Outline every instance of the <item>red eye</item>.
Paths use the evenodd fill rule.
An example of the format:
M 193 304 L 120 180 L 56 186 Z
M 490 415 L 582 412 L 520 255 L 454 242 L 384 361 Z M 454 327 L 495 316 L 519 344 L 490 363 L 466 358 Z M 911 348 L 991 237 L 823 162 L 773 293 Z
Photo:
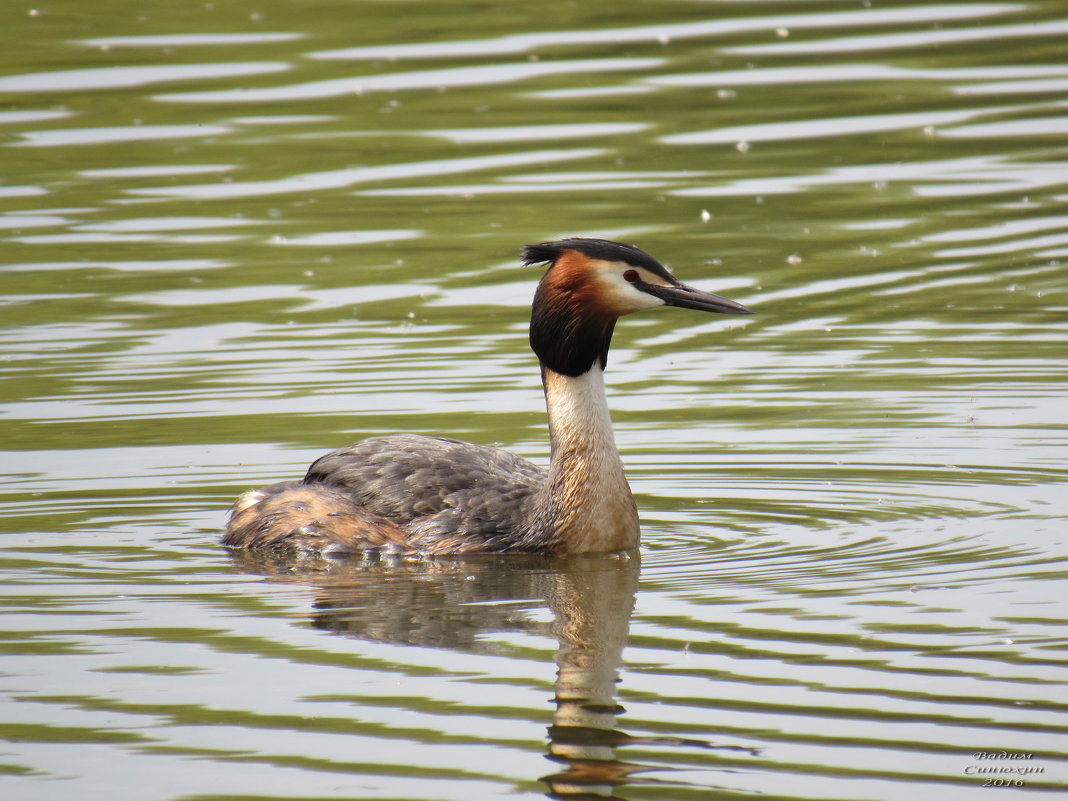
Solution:
M 640 277 L 638 271 L 633 269 L 627 269 L 623 274 L 623 278 L 627 281 L 632 283 L 636 283 L 640 281 Z

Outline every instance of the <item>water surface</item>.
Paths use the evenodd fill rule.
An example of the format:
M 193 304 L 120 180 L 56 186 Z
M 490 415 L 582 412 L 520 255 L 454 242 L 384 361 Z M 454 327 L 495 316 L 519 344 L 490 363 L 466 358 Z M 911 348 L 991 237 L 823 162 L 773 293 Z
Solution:
M 511 798 L 972 800 L 984 790 L 1013 799 L 1064 790 L 1065 634 L 1068 273 L 1067 20 L 1061 3 L 584 2 L 511 5 L 359 3 L 95 4 L 59 3 L 0 11 L 0 237 L 3 241 L 0 528 L 4 658 L 0 665 L 0 793 L 15 799 L 482 799 Z M 753 306 L 753 318 L 716 318 L 672 309 L 619 324 L 607 378 L 617 437 L 643 517 L 643 553 L 565 560 L 483 558 L 442 562 L 282 560 L 226 552 L 215 543 L 229 503 L 244 488 L 298 475 L 317 454 L 368 435 L 406 430 L 499 444 L 542 463 L 548 454 L 536 364 L 526 345 L 526 319 L 537 271 L 517 264 L 520 245 L 573 234 L 634 241 L 691 282 Z

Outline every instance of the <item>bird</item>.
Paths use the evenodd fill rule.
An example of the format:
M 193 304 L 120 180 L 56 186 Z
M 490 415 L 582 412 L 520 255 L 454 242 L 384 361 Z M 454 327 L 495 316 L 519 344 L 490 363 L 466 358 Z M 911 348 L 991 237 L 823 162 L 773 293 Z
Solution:
M 550 459 L 547 471 L 503 449 L 444 438 L 406 433 L 372 437 L 328 453 L 311 464 L 302 480 L 286 481 L 243 493 L 233 504 L 221 543 L 232 548 L 287 550 L 324 556 L 368 553 L 422 556 L 481 553 L 530 553 L 562 556 L 635 550 L 639 546 L 639 517 L 614 438 L 603 379 L 611 340 L 618 317 L 664 306 L 735 315 L 753 314 L 744 304 L 683 284 L 660 262 L 636 246 L 603 239 L 573 237 L 524 246 L 521 261 L 527 266 L 548 265 L 533 295 L 528 342 L 539 361 L 548 419 Z

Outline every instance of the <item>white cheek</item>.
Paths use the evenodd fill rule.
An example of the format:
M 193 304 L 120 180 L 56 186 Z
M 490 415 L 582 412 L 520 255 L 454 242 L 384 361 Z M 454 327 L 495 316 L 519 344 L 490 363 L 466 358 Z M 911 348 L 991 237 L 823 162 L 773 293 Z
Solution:
M 654 308 L 664 305 L 662 300 L 638 289 L 616 272 L 609 272 L 601 276 L 604 296 L 609 305 L 619 314 L 626 314 Z

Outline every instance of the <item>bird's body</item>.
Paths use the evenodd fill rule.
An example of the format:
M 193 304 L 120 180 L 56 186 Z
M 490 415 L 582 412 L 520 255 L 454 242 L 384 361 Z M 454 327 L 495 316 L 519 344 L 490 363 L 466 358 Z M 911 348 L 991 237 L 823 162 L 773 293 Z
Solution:
M 504 450 L 446 439 L 409 434 L 374 437 L 327 454 L 312 464 L 302 482 L 285 482 L 245 493 L 234 504 L 223 542 L 236 547 L 339 551 L 383 550 L 391 552 L 433 554 L 511 551 L 564 554 L 613 551 L 637 547 L 639 538 L 638 515 L 615 443 L 604 389 L 603 372 L 615 320 L 622 314 L 666 304 L 726 313 L 750 313 L 743 305 L 682 285 L 651 257 L 631 246 L 595 239 L 570 239 L 526 247 L 526 263 L 550 262 L 550 267 L 539 284 L 532 310 L 530 342 L 540 361 L 549 420 L 551 458 L 548 472 Z

